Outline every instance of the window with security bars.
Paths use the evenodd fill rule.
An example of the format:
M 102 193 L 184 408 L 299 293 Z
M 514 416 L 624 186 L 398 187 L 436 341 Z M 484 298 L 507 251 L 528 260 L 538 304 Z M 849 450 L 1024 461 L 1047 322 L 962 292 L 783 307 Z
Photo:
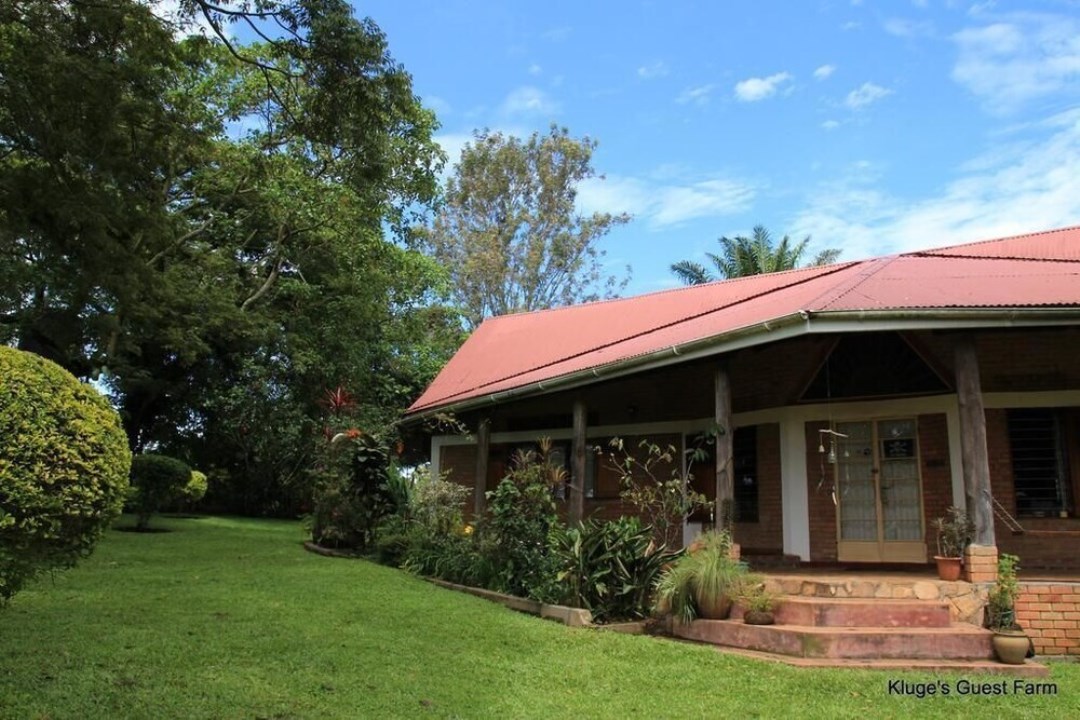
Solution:
M 1029 516 L 1055 516 L 1067 510 L 1069 502 L 1068 491 L 1068 459 L 1066 455 L 1061 413 L 1055 409 L 1010 409 L 1007 414 L 1017 514 Z

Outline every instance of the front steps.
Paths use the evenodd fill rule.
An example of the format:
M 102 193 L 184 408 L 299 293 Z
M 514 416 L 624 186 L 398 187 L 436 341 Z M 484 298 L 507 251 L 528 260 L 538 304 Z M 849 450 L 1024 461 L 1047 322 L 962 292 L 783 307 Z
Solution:
M 990 630 L 955 619 L 955 608 L 947 597 L 919 600 L 906 578 L 899 586 L 911 590 L 894 599 L 880 587 L 888 581 L 879 578 L 859 588 L 832 586 L 828 579 L 816 578 L 812 581 L 772 582 L 774 592 L 783 593 L 774 610 L 777 624 L 769 626 L 746 625 L 742 620 L 742 608 L 736 606 L 729 620 L 696 620 L 688 624 L 674 623 L 672 630 L 677 637 L 711 644 L 749 656 L 775 659 L 797 665 L 940 671 L 993 672 L 1039 677 L 1049 675 L 1046 667 L 1029 662 L 1019 667 L 995 663 Z

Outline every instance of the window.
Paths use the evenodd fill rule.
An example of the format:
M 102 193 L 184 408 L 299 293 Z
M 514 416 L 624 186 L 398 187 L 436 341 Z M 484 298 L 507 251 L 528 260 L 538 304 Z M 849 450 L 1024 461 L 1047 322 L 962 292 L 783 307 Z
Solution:
M 757 441 L 757 426 L 735 428 L 733 440 L 733 470 L 732 475 L 734 502 L 734 518 L 736 522 L 755 523 L 759 521 L 758 502 Z M 693 458 L 690 468 L 693 489 L 703 494 L 710 500 L 715 499 L 715 439 L 700 436 L 686 436 L 686 449 L 698 448 L 703 452 L 701 456 Z M 698 512 L 690 516 L 691 521 L 697 522 L 710 520 L 707 513 Z
M 1068 509 L 1068 459 L 1066 453 L 1062 414 L 1057 409 L 1009 409 L 1007 416 L 1017 514 L 1031 516 L 1056 516 Z
M 757 465 L 757 426 L 736 428 L 733 441 L 733 462 L 734 468 L 733 477 L 735 513 L 735 522 L 758 523 L 758 488 Z
M 566 484 L 555 489 L 555 497 L 561 500 L 569 498 L 569 485 L 572 480 L 572 443 L 568 441 L 554 441 L 548 456 L 548 460 L 552 465 L 566 469 Z M 598 445 L 603 447 L 607 444 L 600 441 L 594 441 L 586 446 L 586 475 L 584 487 L 585 498 L 592 498 L 596 496 L 597 473 L 600 462 L 595 449 Z M 513 458 L 517 451 L 527 451 L 538 452 L 539 448 L 538 443 L 525 443 L 512 446 L 507 462 L 507 467 L 511 468 Z

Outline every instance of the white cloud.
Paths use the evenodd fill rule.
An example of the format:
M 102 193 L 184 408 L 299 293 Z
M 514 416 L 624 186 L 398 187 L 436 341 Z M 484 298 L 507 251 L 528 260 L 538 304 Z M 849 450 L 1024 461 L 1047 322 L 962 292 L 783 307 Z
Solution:
M 578 207 L 584 213 L 602 212 L 629 213 L 644 221 L 649 229 L 656 230 L 675 226 L 694 219 L 718 217 L 738 213 L 749 208 L 756 193 L 756 188 L 749 184 L 725 178 L 718 178 L 681 182 L 662 182 L 652 179 L 609 175 L 606 179 L 592 178 L 580 184 L 578 196 Z
M 531 86 L 523 86 L 514 90 L 509 94 L 500 107 L 501 112 L 506 115 L 531 115 L 548 116 L 556 114 L 559 110 L 558 104 L 553 100 L 541 89 Z
M 848 21 L 841 25 L 841 30 L 846 31 L 853 31 L 858 29 L 861 27 L 861 23 L 854 21 Z
M 743 102 L 755 102 L 763 100 L 775 94 L 781 85 L 792 80 L 792 76 L 786 72 L 780 72 L 764 78 L 749 78 L 737 83 L 734 90 L 736 98 Z
M 826 64 L 814 69 L 813 76 L 817 81 L 822 81 L 828 78 L 835 72 L 836 68 L 834 65 Z
M 677 103 L 682 104 L 693 103 L 697 105 L 704 105 L 708 103 L 711 93 L 717 88 L 713 83 L 686 89 L 679 96 L 676 100 Z
M 657 61 L 648 65 L 642 66 L 637 69 L 638 76 L 643 79 L 650 79 L 665 76 L 670 72 L 667 66 L 663 61 Z
M 830 119 L 831 120 L 824 121 L 821 125 L 822 128 L 829 131 L 834 130 L 840 127 L 841 123 L 838 121 Z
M 1007 21 L 965 29 L 952 36 L 959 54 L 952 72 L 952 79 L 983 100 L 987 108 L 993 112 L 1006 113 L 1016 111 L 1035 99 L 1061 93 L 1069 93 L 1074 97 L 1080 76 L 1080 19 L 1070 17 L 1037 15 L 1015 15 Z
M 459 162 L 462 151 L 467 143 L 471 143 L 475 137 L 470 133 L 446 133 L 437 135 L 433 138 L 436 142 L 447 155 L 447 162 L 444 168 L 444 175 L 449 174 L 455 164 Z
M 536 63 L 532 63 L 528 69 L 528 73 L 533 76 L 538 76 L 542 74 L 542 67 Z
M 859 110 L 893 93 L 887 88 L 882 87 L 870 82 L 867 82 L 858 88 L 848 93 L 845 99 L 845 103 L 851 110 Z
M 959 174 L 938 196 L 918 199 L 904 199 L 888 195 L 876 187 L 877 178 L 860 167 L 853 170 L 854 178 L 821 186 L 808 199 L 807 207 L 789 225 L 795 235 L 811 234 L 821 246 L 843 248 L 843 259 L 855 259 L 884 253 L 907 251 L 1078 224 L 1080 220 L 1080 109 L 1061 114 L 1037 126 L 1038 141 L 1017 143 L 1011 152 L 1001 153 L 996 149 L 963 165 Z
M 883 23 L 883 28 L 885 32 L 891 35 L 903 38 L 910 38 L 932 36 L 934 33 L 934 25 L 927 21 L 917 21 L 899 18 L 890 18 Z

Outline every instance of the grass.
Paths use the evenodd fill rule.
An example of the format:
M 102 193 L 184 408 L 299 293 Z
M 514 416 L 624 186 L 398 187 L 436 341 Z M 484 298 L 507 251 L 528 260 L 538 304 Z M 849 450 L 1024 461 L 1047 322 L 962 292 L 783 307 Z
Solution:
M 302 551 L 297 523 L 224 518 L 158 520 L 175 532 L 149 535 L 110 532 L 92 558 L 21 593 L 0 614 L 0 718 L 321 718 L 402 717 L 851 717 L 1080 717 L 1080 664 L 1054 664 L 1050 681 L 1058 686 L 1057 696 L 898 697 L 888 695 L 888 680 L 945 681 L 952 687 L 963 677 L 793 668 L 726 656 L 704 646 L 567 628 L 431 585 L 401 572 L 362 561 L 326 558 Z M 985 682 L 996 678 L 975 675 L 967 679 Z

